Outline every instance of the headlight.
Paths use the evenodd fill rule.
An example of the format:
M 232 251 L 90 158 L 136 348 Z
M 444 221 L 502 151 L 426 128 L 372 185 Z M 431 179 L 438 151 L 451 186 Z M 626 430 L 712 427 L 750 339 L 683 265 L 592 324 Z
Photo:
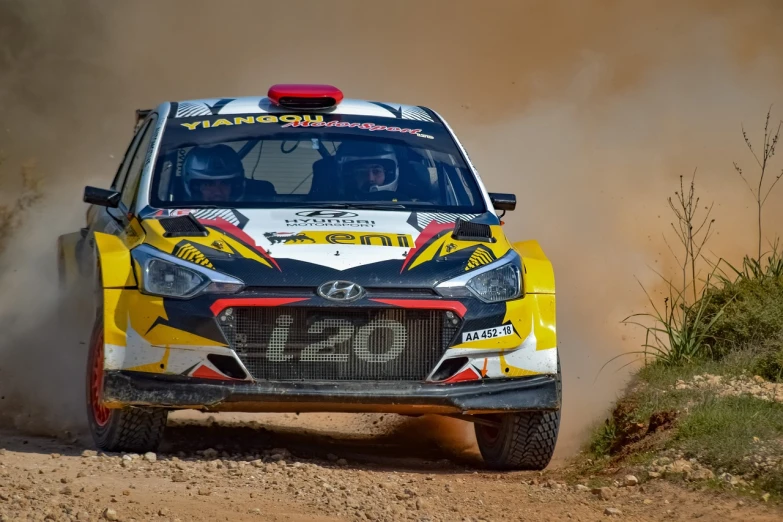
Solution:
M 467 288 L 471 291 L 480 299 L 486 302 L 496 302 L 509 300 L 520 296 L 520 281 L 519 270 L 514 264 L 507 264 L 505 265 L 472 277 L 466 284 Z
M 207 279 L 195 271 L 161 259 L 151 258 L 142 266 L 142 288 L 145 293 L 168 296 L 187 297 L 194 295 L 207 284 Z
M 522 279 L 519 266 L 520 262 L 518 254 L 512 250 L 509 254 L 494 262 L 464 275 L 442 282 L 436 286 L 436 291 L 444 297 L 467 297 L 472 295 L 487 303 L 500 302 L 516 298 L 522 295 Z
M 139 283 L 141 292 L 146 294 L 184 299 L 191 298 L 202 293 L 235 293 L 241 291 L 244 287 L 244 283 L 238 279 L 177 258 L 146 245 L 141 245 L 132 251 L 132 256 L 138 264 Z

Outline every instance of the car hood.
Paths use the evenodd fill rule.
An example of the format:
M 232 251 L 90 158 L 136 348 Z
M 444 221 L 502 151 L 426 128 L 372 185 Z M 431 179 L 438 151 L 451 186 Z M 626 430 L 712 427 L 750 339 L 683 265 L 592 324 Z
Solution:
M 456 214 L 386 210 L 366 210 L 296 209 L 196 209 L 159 210 L 142 221 L 146 243 L 188 261 L 238 277 L 251 287 L 312 287 L 334 279 L 349 280 L 368 287 L 427 287 L 493 261 L 511 249 L 494 214 Z M 452 235 L 458 219 L 488 225 L 489 238 L 478 240 L 457 240 Z M 187 227 L 198 227 L 187 214 L 195 218 L 206 231 L 188 236 Z

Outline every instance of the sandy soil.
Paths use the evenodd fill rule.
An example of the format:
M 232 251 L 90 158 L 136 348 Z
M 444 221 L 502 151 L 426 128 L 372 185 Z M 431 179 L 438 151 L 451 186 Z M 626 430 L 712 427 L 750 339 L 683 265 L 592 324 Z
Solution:
M 707 520 L 780 520 L 781 511 L 772 505 L 720 496 L 708 491 L 688 491 L 660 480 L 634 487 L 610 488 L 598 496 L 579 484 L 566 484 L 556 461 L 546 473 L 521 472 L 497 473 L 484 470 L 463 422 L 433 418 L 408 419 L 392 415 L 209 415 L 177 413 L 170 418 L 165 441 L 158 454 L 134 455 L 96 453 L 89 441 L 76 436 L 68 440 L 25 436 L 18 432 L 0 430 L 0 520 L 136 520 L 185 521 L 230 520 L 308 521 L 401 520 L 431 521 L 552 520 L 674 520 L 700 518 Z

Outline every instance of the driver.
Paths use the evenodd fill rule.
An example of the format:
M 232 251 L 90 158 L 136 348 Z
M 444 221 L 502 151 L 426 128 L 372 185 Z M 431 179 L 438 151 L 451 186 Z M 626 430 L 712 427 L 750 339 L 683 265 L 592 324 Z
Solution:
M 380 191 L 396 191 L 399 177 L 397 157 L 390 144 L 356 141 L 342 143 L 337 153 L 337 159 L 341 181 L 346 193 L 350 195 L 365 194 Z
M 245 182 L 244 168 L 240 158 L 236 151 L 225 143 L 212 146 L 197 146 L 191 149 L 185 157 L 182 168 L 184 190 L 191 201 L 223 202 L 236 201 L 240 200 L 244 194 Z

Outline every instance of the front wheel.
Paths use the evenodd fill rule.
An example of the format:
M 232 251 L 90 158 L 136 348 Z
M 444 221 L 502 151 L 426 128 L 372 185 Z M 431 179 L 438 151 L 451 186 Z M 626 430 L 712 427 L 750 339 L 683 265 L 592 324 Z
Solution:
M 89 428 L 95 443 L 99 449 L 110 452 L 123 451 L 140 453 L 156 451 L 162 439 L 166 424 L 168 411 L 164 409 L 138 408 L 109 409 L 102 405 L 104 365 L 104 333 L 102 312 L 99 308 L 91 338 L 87 370 L 87 413 Z
M 552 411 L 521 412 L 495 415 L 490 418 L 496 425 L 474 423 L 477 445 L 486 464 L 493 469 L 516 470 L 542 470 L 548 465 L 554 452 L 558 436 L 560 422 L 561 410 Z M 560 362 L 558 354 L 557 365 L 557 378 L 558 394 L 562 401 Z

